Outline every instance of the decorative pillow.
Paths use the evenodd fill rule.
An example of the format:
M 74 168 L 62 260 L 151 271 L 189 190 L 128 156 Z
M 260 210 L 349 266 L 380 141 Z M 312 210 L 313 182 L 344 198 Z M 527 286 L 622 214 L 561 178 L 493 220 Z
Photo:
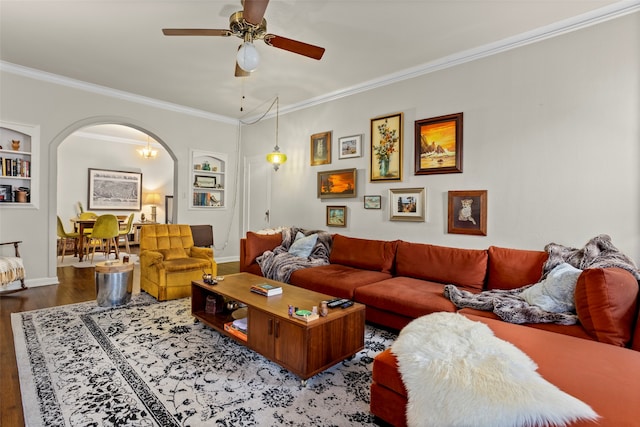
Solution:
M 546 311 L 557 313 L 575 311 L 575 297 L 574 295 L 577 281 L 582 271 L 574 267 L 567 263 L 562 263 L 554 268 L 545 279 L 526 289 L 519 294 L 525 301 L 531 305 L 535 305 Z
M 316 243 L 318 238 L 318 234 L 316 233 L 306 236 L 301 232 L 298 232 L 295 239 L 288 252 L 293 255 L 298 257 L 307 258 L 309 257 Z
M 171 248 L 169 249 L 158 249 L 158 252 L 162 253 L 165 261 L 168 261 L 178 259 L 188 258 L 187 253 L 186 253 L 184 248 Z

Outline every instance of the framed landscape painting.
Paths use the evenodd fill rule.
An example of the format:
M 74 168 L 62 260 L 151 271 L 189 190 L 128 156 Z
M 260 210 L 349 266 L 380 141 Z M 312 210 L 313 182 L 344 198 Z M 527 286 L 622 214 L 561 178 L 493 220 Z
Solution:
M 364 209 L 381 209 L 381 196 L 379 195 L 365 195 L 364 198 Z
M 370 181 L 374 182 L 379 181 L 402 181 L 403 135 L 403 112 L 390 115 L 371 119 L 371 135 L 370 150 L 371 154 Z
M 313 166 L 331 163 L 331 130 L 326 132 L 319 133 L 311 135 L 310 148 L 310 165 Z
M 389 189 L 390 220 L 395 221 L 408 221 L 425 222 L 425 217 L 426 206 L 425 199 L 425 188 L 405 188 L 401 189 Z
M 362 156 L 361 150 L 362 142 L 362 135 L 355 135 L 339 138 L 339 159 L 358 157 Z
M 347 219 L 347 215 L 346 206 L 327 206 L 326 211 L 326 225 L 336 227 L 346 227 Z
M 454 114 L 415 121 L 415 175 L 451 173 L 462 173 L 462 155 L 463 141 L 462 136 L 463 112 Z
M 356 197 L 356 184 L 357 170 L 356 168 L 339 170 L 318 172 L 317 179 L 317 195 L 319 199 L 332 198 L 349 198 Z
M 478 190 L 476 191 L 448 191 L 448 233 L 459 234 L 482 235 L 487 235 L 487 190 Z
M 88 210 L 141 210 L 142 206 L 142 173 L 109 170 L 95 169 L 88 169 Z

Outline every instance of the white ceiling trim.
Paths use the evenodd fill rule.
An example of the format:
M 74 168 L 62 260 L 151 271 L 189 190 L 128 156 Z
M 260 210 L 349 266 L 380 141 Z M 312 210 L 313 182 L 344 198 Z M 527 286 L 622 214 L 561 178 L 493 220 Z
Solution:
M 512 37 L 430 62 L 371 80 L 298 103 L 280 107 L 279 113 L 284 114 L 314 106 L 424 75 L 490 56 L 571 32 L 636 12 L 640 10 L 640 0 L 630 0 L 615 3 L 605 7 Z M 231 124 L 238 124 L 238 119 L 134 94 L 22 66 L 4 61 L 0 61 L 0 70 L 22 76 L 82 90 L 93 93 L 206 119 Z M 247 122 L 260 116 L 258 115 L 253 117 L 240 119 Z M 265 117 L 272 117 L 276 113 L 271 113 Z

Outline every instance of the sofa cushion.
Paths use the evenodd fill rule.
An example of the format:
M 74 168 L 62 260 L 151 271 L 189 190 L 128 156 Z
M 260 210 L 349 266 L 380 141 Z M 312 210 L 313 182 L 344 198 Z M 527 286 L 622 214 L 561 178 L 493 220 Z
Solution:
M 355 289 L 361 286 L 366 285 L 390 278 L 391 274 L 377 271 L 365 270 L 355 268 L 339 264 L 330 264 L 297 270 L 291 274 L 289 283 L 303 288 L 330 295 L 336 297 L 353 299 Z
M 632 327 L 635 319 L 638 295 L 638 281 L 628 272 L 619 268 L 585 269 L 577 281 L 575 293 L 576 311 L 580 321 L 586 330 L 600 342 L 621 346 L 626 346 L 631 340 Z
M 443 295 L 444 284 L 406 277 L 395 277 L 372 284 L 355 288 L 355 300 L 368 306 L 400 314 L 410 318 L 416 318 L 430 313 L 442 311 L 455 312 L 457 307 Z
M 388 273 L 392 271 L 396 249 L 397 241 L 384 241 L 365 239 L 360 239 L 337 234 L 333 236 L 333 244 L 330 256 L 330 264 L 340 264 L 352 267 L 357 268 Z
M 562 263 L 552 269 L 546 277 L 541 281 L 521 292 L 520 295 L 528 304 L 537 306 L 548 312 L 558 313 L 575 311 L 575 301 L 574 294 L 577 280 L 582 271 L 567 263 Z
M 543 266 L 548 257 L 547 253 L 542 251 L 536 251 L 504 248 L 492 246 L 488 248 L 489 261 L 488 268 L 487 289 L 515 289 L 527 285 L 537 283 L 540 279 L 542 275 Z
M 189 258 L 184 248 L 178 247 L 179 248 L 161 249 L 156 250 L 162 254 L 165 261 L 169 261 L 177 259 Z
M 453 248 L 426 244 L 412 243 L 401 241 L 398 245 L 396 257 L 396 275 L 417 278 L 447 284 L 453 284 L 482 290 L 486 274 L 487 262 L 487 250 L 477 250 Z
M 271 250 L 278 246 L 282 243 L 282 233 L 272 234 L 259 234 L 252 232 L 247 232 L 246 236 L 245 255 L 245 265 L 248 266 L 255 262 L 255 259 L 266 251 Z
M 301 232 L 297 232 L 295 239 L 288 251 L 292 255 L 303 258 L 308 258 L 310 255 L 318 239 L 318 234 L 316 233 L 306 236 Z

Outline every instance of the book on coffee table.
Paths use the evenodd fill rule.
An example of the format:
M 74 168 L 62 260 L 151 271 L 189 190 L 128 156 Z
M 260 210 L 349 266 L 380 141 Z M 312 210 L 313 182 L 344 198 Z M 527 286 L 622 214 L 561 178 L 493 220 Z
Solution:
M 275 295 L 282 294 L 282 287 L 275 286 L 267 283 L 263 283 L 257 284 L 251 286 L 250 290 L 261 295 L 267 296 L 271 296 Z

